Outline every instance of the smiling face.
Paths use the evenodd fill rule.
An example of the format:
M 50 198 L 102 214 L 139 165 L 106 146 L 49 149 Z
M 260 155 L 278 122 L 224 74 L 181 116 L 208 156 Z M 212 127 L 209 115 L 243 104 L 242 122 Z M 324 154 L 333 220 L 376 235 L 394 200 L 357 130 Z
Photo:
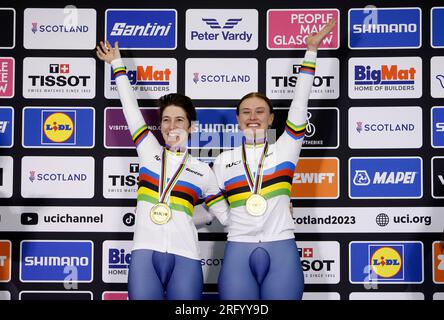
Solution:
M 263 134 L 271 125 L 274 119 L 274 114 L 270 113 L 270 108 L 266 101 L 259 97 L 253 96 L 242 101 L 239 107 L 239 113 L 237 117 L 240 129 L 246 134 L 252 134 L 256 135 L 260 132 Z
M 182 146 L 186 146 L 189 134 L 191 133 L 191 125 L 187 117 L 185 110 L 181 107 L 174 105 L 168 105 L 163 111 L 161 121 L 161 132 L 164 139 L 165 143 L 172 147 Z

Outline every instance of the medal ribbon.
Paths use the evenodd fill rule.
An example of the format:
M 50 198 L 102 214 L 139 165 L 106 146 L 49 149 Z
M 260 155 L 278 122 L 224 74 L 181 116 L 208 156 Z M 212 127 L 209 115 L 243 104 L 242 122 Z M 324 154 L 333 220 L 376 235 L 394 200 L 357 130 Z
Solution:
M 246 150 L 245 143 L 242 144 L 242 157 L 244 168 L 245 173 L 247 178 L 247 181 L 251 190 L 254 194 L 259 194 L 262 183 L 263 174 L 263 166 L 265 159 L 266 154 L 268 150 L 268 141 L 265 141 L 264 149 L 259 161 L 258 166 L 256 173 L 256 177 L 253 177 L 253 175 L 248 164 L 247 163 Z
M 166 169 L 167 159 L 166 152 L 167 152 L 165 148 L 163 148 L 162 157 L 162 161 L 161 174 L 159 184 L 159 202 L 166 203 L 166 199 L 175 185 L 180 175 L 185 167 L 189 154 L 186 152 L 178 168 L 172 177 L 167 185 L 166 184 Z M 167 187 L 164 188 L 165 184 Z

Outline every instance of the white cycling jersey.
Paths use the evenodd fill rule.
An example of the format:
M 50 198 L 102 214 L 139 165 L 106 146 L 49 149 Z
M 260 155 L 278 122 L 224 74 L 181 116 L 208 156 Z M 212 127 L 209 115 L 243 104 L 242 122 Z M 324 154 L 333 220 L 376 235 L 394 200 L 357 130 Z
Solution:
M 295 95 L 290 108 L 286 125 L 285 131 L 274 144 L 270 144 L 263 165 L 263 177 L 260 193 L 267 201 L 267 210 L 262 216 L 254 216 L 249 214 L 246 209 L 246 201 L 252 194 L 246 175 L 242 158 L 242 146 L 233 149 L 222 153 L 216 158 L 213 168 L 217 178 L 219 186 L 223 191 L 230 207 L 227 224 L 228 236 L 228 241 L 247 242 L 257 242 L 282 240 L 294 238 L 294 226 L 289 207 L 290 195 L 294 173 L 301 149 L 304 136 L 306 123 L 307 107 L 315 71 L 316 52 L 307 51 L 299 73 L 295 91 Z M 246 141 L 246 160 L 255 176 L 259 160 L 264 150 L 264 144 L 251 144 Z
M 175 254 L 194 259 L 200 259 L 197 231 L 192 219 L 194 208 L 199 199 L 204 199 L 205 203 L 211 212 L 224 224 L 228 207 L 223 195 L 217 185 L 215 175 L 207 164 L 189 156 L 181 173 L 167 200 L 169 206 L 172 210 L 172 217 L 170 221 L 162 225 L 155 224 L 150 217 L 150 209 L 159 202 L 159 175 L 161 174 L 163 147 L 159 143 L 154 135 L 149 130 L 141 113 L 135 96 L 126 74 L 126 70 L 122 59 L 116 59 L 111 62 L 124 114 L 139 156 L 139 185 L 137 198 L 136 219 L 133 250 L 140 249 L 147 249 Z M 185 156 L 185 152 L 175 152 L 166 150 L 166 175 L 167 181 L 172 178 Z

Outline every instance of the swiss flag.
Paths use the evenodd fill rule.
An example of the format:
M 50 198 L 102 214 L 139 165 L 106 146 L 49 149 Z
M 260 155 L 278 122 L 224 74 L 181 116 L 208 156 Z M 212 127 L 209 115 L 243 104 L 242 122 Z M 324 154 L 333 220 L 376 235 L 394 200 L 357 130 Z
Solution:
M 313 258 L 313 248 L 303 248 L 303 258 Z

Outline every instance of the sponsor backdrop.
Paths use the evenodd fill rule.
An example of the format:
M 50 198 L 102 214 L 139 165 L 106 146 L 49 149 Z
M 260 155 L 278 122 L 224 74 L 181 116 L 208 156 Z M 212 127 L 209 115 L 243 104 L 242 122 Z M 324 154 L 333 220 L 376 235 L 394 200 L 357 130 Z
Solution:
M 79 0 L 72 5 L 44 1 L 16 1 L 4 0 L 0 11 L 0 300 L 41 299 L 127 300 L 127 282 L 134 226 L 139 163 L 122 111 L 111 68 L 96 59 L 94 49 L 99 40 L 119 41 L 129 78 L 150 129 L 161 140 L 155 100 L 170 91 L 190 95 L 198 109 L 199 122 L 190 139 L 190 153 L 208 163 L 222 151 L 239 145 L 241 140 L 235 112 L 236 101 L 250 91 L 265 92 L 275 105 L 275 131 L 270 132 L 271 140 L 282 134 L 302 63 L 307 35 L 318 30 L 331 18 L 338 19 L 337 27 L 322 42 L 307 114 L 307 133 L 291 190 L 295 235 L 305 276 L 305 300 L 399 299 L 444 300 L 444 155 L 444 7 L 436 1 L 426 5 L 411 1 L 385 1 L 369 6 L 363 1 L 344 2 L 282 1 L 259 1 L 253 6 L 230 0 L 219 3 L 196 1 L 134 1 L 110 0 L 102 4 Z M 222 226 L 216 221 L 198 228 L 205 285 L 205 299 L 217 299 L 217 277 L 223 264 L 226 235 Z

